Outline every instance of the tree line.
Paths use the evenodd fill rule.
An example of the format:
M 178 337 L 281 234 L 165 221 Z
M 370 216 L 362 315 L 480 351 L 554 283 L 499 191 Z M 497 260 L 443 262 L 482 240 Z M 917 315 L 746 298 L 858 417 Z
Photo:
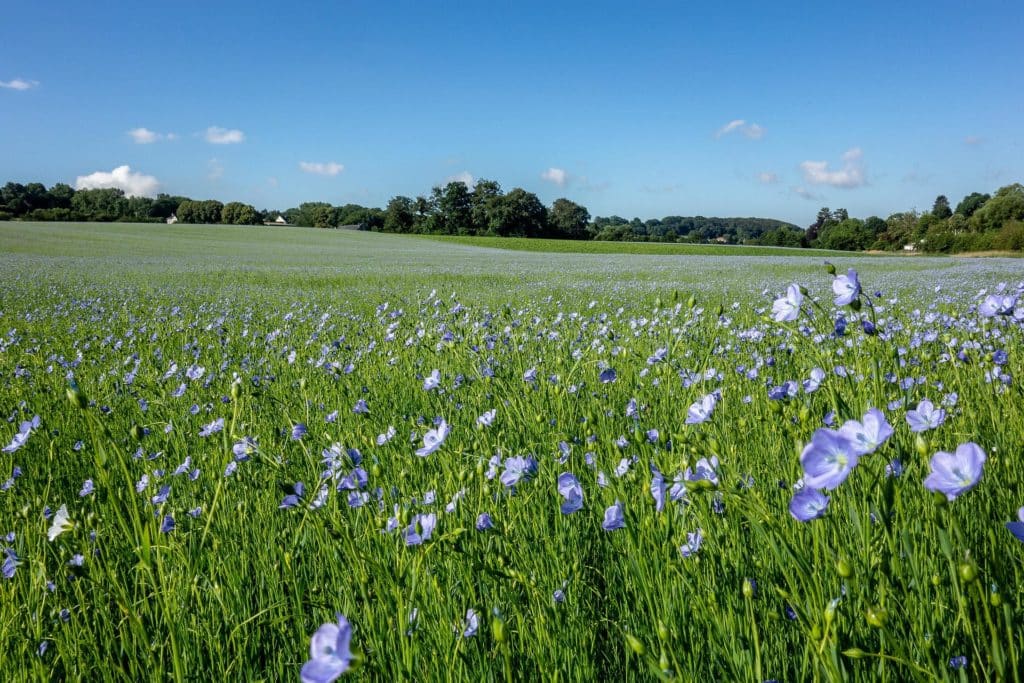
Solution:
M 871 250 L 892 251 L 908 250 L 941 253 L 998 250 L 1024 250 L 1024 185 L 1016 183 L 999 188 L 994 194 L 974 192 L 967 195 L 953 208 L 945 195 L 938 195 L 930 211 L 922 212 L 915 210 L 894 213 L 884 220 L 876 215 L 865 219 L 851 218 L 846 209 L 830 210 L 827 206 L 820 209 L 814 222 L 804 231 L 781 229 L 765 233 L 755 242 L 766 245 L 811 247 L 855 251 Z
M 851 250 L 916 250 L 942 253 L 971 251 L 1024 249 L 1024 186 L 1018 183 L 999 188 L 993 195 L 974 192 L 964 197 L 954 209 L 945 195 L 937 197 L 930 211 L 921 213 L 915 210 L 895 213 L 887 217 L 851 218 L 846 210 L 823 207 L 807 230 L 786 222 L 763 218 L 734 218 L 669 216 L 645 221 L 614 216 L 592 218 L 586 207 L 563 197 L 555 200 L 549 208 L 535 194 L 518 187 L 506 193 L 496 180 L 478 180 L 472 187 L 455 180 L 416 197 L 394 196 L 384 209 L 348 204 L 338 206 L 325 202 L 305 202 L 294 208 L 258 210 L 250 204 L 160 194 L 155 198 L 126 196 L 122 189 L 75 189 L 61 182 L 47 189 L 42 183 L 8 183 L 0 189 L 0 220 L 162 222 L 175 215 L 181 223 L 258 225 L 283 216 L 290 225 L 324 228 L 344 227 L 393 233 L 535 237 L 609 241 L 710 242 Z

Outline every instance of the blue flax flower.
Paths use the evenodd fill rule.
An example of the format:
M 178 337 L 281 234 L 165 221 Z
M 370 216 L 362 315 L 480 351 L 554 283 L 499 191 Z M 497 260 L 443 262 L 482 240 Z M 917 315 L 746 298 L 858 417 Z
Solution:
M 917 433 L 927 431 L 938 427 L 943 424 L 946 418 L 946 410 L 939 408 L 937 410 L 930 400 L 924 399 L 917 406 L 916 410 L 908 410 L 906 416 L 906 420 L 909 425 L 911 431 Z
M 925 488 L 945 495 L 948 501 L 952 501 L 961 494 L 973 488 L 981 478 L 986 455 L 978 445 L 972 442 L 958 445 L 955 453 L 939 451 L 931 458 L 929 475 L 924 481 Z
M 583 489 L 578 479 L 571 472 L 566 472 L 559 475 L 557 482 L 557 488 L 558 492 L 565 500 L 561 505 L 561 512 L 567 515 L 580 510 L 583 506 Z
M 839 432 L 850 440 L 858 456 L 867 455 L 873 452 L 892 435 L 893 430 L 886 420 L 882 412 L 875 408 L 870 408 L 863 417 L 861 422 L 850 420 L 844 423 Z
M 772 317 L 775 322 L 791 322 L 797 319 L 804 298 L 799 286 L 795 284 L 791 284 L 787 289 L 786 295 L 774 301 L 772 311 Z
M 612 531 L 624 528 L 625 526 L 624 509 L 623 505 L 620 501 L 616 500 L 614 504 L 605 510 L 602 528 L 606 531 Z
M 353 657 L 350 647 L 352 628 L 346 617 L 339 614 L 337 623 L 323 624 L 312 637 L 310 648 L 310 658 L 302 667 L 300 676 L 303 683 L 331 683 L 350 668 Z
M 834 302 L 836 306 L 845 306 L 851 304 L 854 300 L 858 298 L 861 289 L 857 273 L 853 269 L 849 269 L 847 275 L 840 275 L 835 278 L 832 283 L 832 289 L 835 296 Z
M 1006 523 L 1006 527 L 1016 538 L 1022 542 L 1024 542 L 1024 507 L 1021 507 L 1018 511 L 1018 520 L 1016 521 Z
M 435 452 L 443 443 L 449 432 L 448 424 L 442 419 L 438 427 L 427 431 L 423 438 L 423 447 L 415 451 L 416 455 L 421 457 L 425 457 Z
M 792 516 L 800 522 L 805 522 L 824 516 L 830 498 L 815 489 L 805 486 L 796 492 L 790 502 L 789 509 Z
M 805 472 L 804 479 L 806 485 L 816 489 L 834 489 L 844 481 L 858 462 L 858 452 L 849 438 L 840 432 L 824 429 L 818 429 L 813 433 L 811 442 L 804 449 L 799 458 Z
M 500 475 L 500 480 L 504 486 L 511 488 L 525 479 L 526 481 L 537 473 L 537 461 L 531 456 L 515 456 L 505 460 L 504 465 L 504 472 Z
M 716 395 L 712 393 L 707 395 L 690 405 L 684 424 L 701 424 L 709 419 L 717 403 L 717 399 Z

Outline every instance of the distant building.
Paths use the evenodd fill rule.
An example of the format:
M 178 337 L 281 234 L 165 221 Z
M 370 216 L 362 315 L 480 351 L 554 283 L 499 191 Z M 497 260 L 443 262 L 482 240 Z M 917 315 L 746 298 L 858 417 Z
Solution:
M 170 225 L 174 224 L 178 222 L 176 215 L 172 214 L 171 216 L 166 219 L 166 224 Z
M 279 214 L 274 221 L 264 221 L 263 224 L 269 226 L 285 226 L 289 225 L 287 221 L 283 216 Z
M 906 244 L 903 246 L 903 250 L 907 252 L 912 252 L 916 251 L 916 246 L 913 244 Z

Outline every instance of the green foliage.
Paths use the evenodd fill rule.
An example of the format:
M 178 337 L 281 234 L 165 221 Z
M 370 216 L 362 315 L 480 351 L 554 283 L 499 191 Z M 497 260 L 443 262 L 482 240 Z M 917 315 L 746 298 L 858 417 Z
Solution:
M 21 420 L 39 414 L 43 424 L 15 454 L 3 453 L 6 479 L 16 464 L 23 472 L 0 496 L 0 516 L 18 571 L 0 584 L 0 666 L 9 680 L 296 680 L 316 628 L 340 611 L 352 621 L 360 663 L 350 680 L 764 681 L 1014 681 L 1022 667 L 1024 554 L 1004 525 L 1015 517 L 1024 480 L 1017 456 L 1024 422 L 1019 383 L 1023 330 L 1007 316 L 978 322 L 975 291 L 1019 278 L 1019 261 L 829 256 L 839 269 L 856 268 L 867 291 L 884 290 L 883 336 L 862 335 L 852 311 L 846 336 L 834 337 L 830 284 L 819 253 L 744 247 L 400 236 L 284 227 L 258 233 L 244 227 L 0 224 L 0 306 L 15 332 L 5 334 L 0 404 L 7 405 L 0 446 L 9 443 Z M 883 409 L 895 434 L 833 491 L 825 517 L 801 525 L 786 509 L 801 469 L 799 451 L 831 412 L 837 424 L 861 417 L 869 406 Z M 989 455 L 980 484 L 951 503 L 936 505 L 922 484 L 931 454 L 973 440 Z M 664 473 L 667 485 L 700 458 L 718 458 L 719 484 L 655 512 L 650 464 Z M 322 452 L 335 443 L 361 452 L 370 502 L 353 508 L 337 485 L 352 463 L 325 482 Z M 768 322 L 771 295 L 801 282 L 818 301 L 792 326 Z M 535 454 L 537 475 L 511 491 L 485 473 L 492 455 Z M 904 413 L 924 397 L 940 405 L 950 391 L 958 396 L 943 425 L 915 439 Z M 815 366 L 827 371 L 820 388 L 781 402 L 767 400 L 766 382 L 807 378 Z M 583 510 L 563 516 L 556 486 L 560 472 L 575 472 L 585 491 Z M 402 532 L 415 513 L 437 512 L 435 535 L 421 546 L 406 546 Z M 445 417 L 452 429 L 439 451 L 423 459 L 412 454 L 435 417 Z M 704 424 L 683 425 L 687 405 L 720 388 L 722 397 Z M 66 504 L 74 526 L 50 542 L 42 509 Z M 473 247 L 482 244 L 564 247 L 593 253 L 521 253 Z M 618 499 L 626 509 L 626 529 L 602 531 L 602 511 Z M 229 478 L 222 475 L 243 435 L 259 443 Z M 299 480 L 307 490 L 292 510 L 278 507 Z M 468 608 L 481 614 L 478 634 L 462 637 Z M 699 528 L 705 543 L 688 558 L 679 549 Z M 437 367 L 441 389 L 424 392 L 421 378 Z M 476 532 L 476 515 L 490 512 L 495 528 Z M 325 506 L 310 509 L 321 483 L 330 486 Z M 224 430 L 205 439 L 199 430 L 221 417 Z M 920 377 L 928 381 L 905 389 L 889 377 Z M 492 427 L 477 427 L 476 415 L 497 409 Z M 1007 386 L 991 358 L 1004 349 Z M 600 385 L 597 373 L 608 364 L 618 380 Z M 197 382 L 183 376 L 192 363 L 206 370 Z M 391 425 L 398 436 L 379 446 L 376 437 Z M 903 476 L 885 475 L 894 457 L 903 463 Z M 300 441 L 288 436 L 297 421 L 309 427 Z M 172 473 L 187 459 L 197 478 Z M 756 380 L 734 370 L 739 365 L 762 370 Z M 970 660 L 963 672 L 949 668 L 951 657 Z M 165 514 L 174 514 L 175 530 L 159 531 Z M 365 416 L 351 411 L 359 398 L 370 404 Z M 164 503 L 153 499 L 163 484 L 172 486 Z M 646 362 L 661 347 L 668 351 L 662 363 Z M 531 367 L 539 372 L 535 385 L 521 379 Z M 78 383 L 69 403 L 66 372 Z M 384 532 L 393 514 L 400 528 Z M 87 478 L 95 492 L 79 495 Z
M 982 231 L 999 231 L 1005 222 L 1024 219 L 1024 186 L 1017 183 L 1000 188 L 993 197 L 974 213 L 971 219 L 972 225 Z
M 260 218 L 255 208 L 250 205 L 239 202 L 230 202 L 222 208 L 220 223 L 235 225 L 256 225 L 260 223 Z
M 988 194 L 973 192 L 963 198 L 956 208 L 955 214 L 960 215 L 968 219 L 992 197 Z
M 548 217 L 551 233 L 555 236 L 568 239 L 582 240 L 590 238 L 589 227 L 590 215 L 586 208 L 565 198 L 559 198 L 554 201 Z
M 414 201 L 408 197 L 402 196 L 396 196 L 390 200 L 385 211 L 383 227 L 383 232 L 402 233 L 412 233 L 416 219 Z

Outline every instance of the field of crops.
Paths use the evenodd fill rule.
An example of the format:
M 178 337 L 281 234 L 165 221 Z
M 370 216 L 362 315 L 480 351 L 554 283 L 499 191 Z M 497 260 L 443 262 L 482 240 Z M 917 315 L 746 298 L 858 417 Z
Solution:
M 442 680 L 657 680 L 790 681 L 1021 680 L 1024 621 L 1024 404 L 1021 385 L 1024 261 L 831 256 L 833 276 L 821 256 L 524 252 L 380 234 L 310 229 L 0 223 L 0 670 L 5 680 Z

